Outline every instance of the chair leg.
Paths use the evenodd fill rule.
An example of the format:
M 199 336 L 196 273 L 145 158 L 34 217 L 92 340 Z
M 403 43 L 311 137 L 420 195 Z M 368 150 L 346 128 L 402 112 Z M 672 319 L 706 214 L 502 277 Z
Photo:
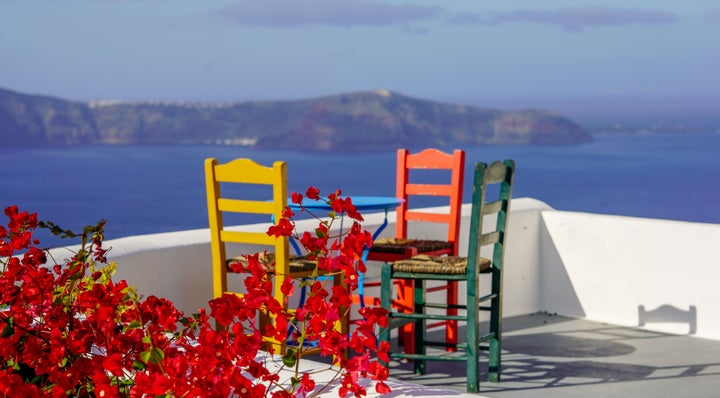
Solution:
M 493 337 L 489 340 L 488 363 L 488 381 L 495 382 L 500 382 L 501 354 L 501 346 L 502 316 L 501 312 L 502 306 L 502 295 L 501 288 L 502 282 L 501 269 L 495 267 L 492 274 L 492 291 L 496 296 L 491 301 L 490 326 L 490 331 Z
M 478 283 L 477 275 L 475 278 L 468 278 L 466 298 L 467 303 L 466 320 L 466 333 L 467 337 L 466 358 L 466 367 L 467 391 L 471 393 L 477 393 L 479 390 L 479 345 L 480 339 L 479 316 Z
M 493 382 L 500 382 L 500 345 L 499 340 L 495 338 L 491 338 L 489 341 L 489 347 L 488 370 L 488 381 Z
M 415 281 L 404 279 L 399 281 L 398 288 L 398 303 L 400 308 L 407 308 L 406 311 L 413 312 L 414 304 Z M 412 323 L 401 326 L 398 333 L 399 343 L 403 345 L 405 354 L 417 353 L 414 351 L 415 343 L 414 323 Z
M 346 336 L 349 334 L 350 322 L 350 314 L 351 306 L 345 307 L 344 305 L 341 309 L 341 317 L 339 321 L 335 323 L 335 330 Z M 340 274 L 333 275 L 333 286 L 340 286 L 347 287 L 344 281 L 344 277 Z M 345 349 L 342 354 L 343 358 L 348 360 L 349 350 Z M 339 358 L 334 358 L 334 360 L 339 360 Z
M 380 301 L 381 307 L 388 311 L 389 315 L 391 312 L 391 299 L 393 288 L 393 283 L 391 278 L 392 264 L 384 263 L 381 267 L 381 294 Z M 380 329 L 379 338 L 380 342 L 384 341 L 390 344 L 390 333 L 391 329 L 388 324 L 388 327 Z M 388 316 L 388 322 L 392 322 L 392 318 Z M 388 363 L 382 363 L 387 367 Z
M 457 352 L 458 336 L 458 322 L 453 320 L 446 322 L 446 342 L 448 345 L 445 351 L 452 352 Z M 450 306 L 458 304 L 458 282 L 454 281 L 449 281 L 447 284 L 447 304 Z M 455 308 L 448 308 L 447 315 L 457 315 L 459 311 Z
M 479 351 L 478 336 L 479 328 L 477 312 L 468 310 L 467 333 L 467 360 L 466 365 L 467 391 L 471 393 L 477 393 L 479 390 Z
M 414 339 L 413 353 L 421 355 L 426 355 L 426 347 L 425 343 L 426 331 L 426 319 L 422 318 L 413 323 L 413 341 Z M 413 294 L 414 307 L 413 314 L 425 314 L 425 284 L 424 280 L 418 279 L 413 281 L 414 283 L 414 296 Z M 416 374 L 426 374 L 426 359 L 419 359 L 414 361 L 414 370 Z

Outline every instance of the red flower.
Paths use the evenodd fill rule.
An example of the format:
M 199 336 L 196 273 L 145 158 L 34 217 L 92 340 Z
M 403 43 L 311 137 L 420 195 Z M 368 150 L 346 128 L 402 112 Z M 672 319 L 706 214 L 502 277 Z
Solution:
M 343 210 L 349 217 L 358 221 L 364 221 L 363 217 L 361 215 L 353 204 L 351 198 L 347 197 L 349 198 L 345 198 L 342 202 L 342 208 Z
M 366 389 L 358 384 L 358 377 L 357 372 L 353 372 L 350 374 L 345 374 L 341 381 L 341 387 L 339 390 L 339 396 L 343 397 L 349 394 L 352 394 L 356 397 L 360 397 L 366 395 Z
M 345 286 L 340 285 L 338 286 L 333 286 L 332 289 L 331 303 L 338 308 L 349 308 L 352 304 L 352 299 L 350 293 Z
M 291 296 L 294 290 L 293 280 L 289 278 L 285 278 L 287 279 L 284 279 L 281 288 L 281 292 L 286 296 Z
M 328 198 L 329 204 L 334 212 L 340 214 L 344 211 L 343 206 L 343 199 L 338 195 L 340 195 L 340 191 L 338 190 L 334 193 L 329 195 Z
M 123 369 L 124 371 L 123 356 L 119 353 L 115 353 L 105 358 L 102 364 L 103 368 L 115 376 L 121 376 L 124 374 Z
M 328 239 L 327 234 L 317 238 L 313 236 L 310 232 L 305 231 L 300 239 L 300 242 L 310 254 L 315 255 L 323 255 L 327 254 L 327 243 Z M 320 235 L 319 231 L 317 235 Z
M 300 394 L 308 393 L 312 392 L 315 388 L 315 382 L 310 378 L 310 374 L 306 373 L 301 377 L 299 387 L 297 391 L 298 396 Z
M 291 236 L 294 230 L 294 224 L 287 218 L 282 218 L 278 221 L 277 225 L 271 226 L 268 229 L 267 234 L 271 236 L 279 237 L 284 236 Z
M 383 308 L 379 307 L 364 307 L 359 310 L 360 315 L 362 315 L 365 321 L 372 324 L 372 327 L 376 323 L 382 327 L 387 327 L 388 325 L 387 311 Z
M 341 394 L 366 395 L 366 390 L 358 384 L 359 377 L 369 377 L 377 381 L 376 392 L 387 393 L 387 370 L 379 362 L 369 360 L 372 353 L 383 361 L 388 359 L 389 344 L 378 345 L 374 334 L 377 326 L 388 323 L 382 311 L 369 309 L 361 311 L 365 317 L 349 335 L 336 330 L 336 323 L 348 312 L 358 273 L 364 271 L 361 255 L 370 235 L 355 223 L 341 240 L 330 237 L 330 228 L 337 215 L 330 213 L 330 220 L 321 220 L 314 232 L 303 233 L 300 240 L 317 264 L 317 269 L 345 275 L 347 286 L 333 286 L 315 276 L 302 283 L 311 287 L 304 307 L 292 312 L 287 309 L 289 299 L 295 292 L 294 280 L 286 277 L 280 287 L 285 299 L 280 302 L 274 296 L 273 276 L 266 271 L 274 269 L 274 263 L 260 254 L 246 255 L 246 266 L 232 266 L 233 271 L 243 273 L 244 295 L 226 294 L 209 302 L 210 316 L 201 308 L 197 315 L 185 316 L 168 300 L 153 296 L 139 298 L 125 281 L 113 282 L 110 278 L 111 270 L 105 269 L 107 249 L 102 248 L 103 223 L 83 229 L 81 250 L 63 263 L 44 265 L 48 258 L 43 250 L 34 247 L 33 230 L 41 225 L 70 236 L 73 232 L 61 230 L 52 224 L 37 223 L 37 216 L 10 206 L 4 210 L 9 219 L 8 228 L 0 227 L 0 303 L 5 310 L 0 315 L 0 394 L 11 396 L 39 396 L 44 393 L 56 397 L 93 395 L 107 397 L 163 395 L 180 396 L 230 396 L 265 397 L 272 385 L 272 396 L 302 397 L 315 390 L 315 382 L 310 373 L 299 374 L 288 387 L 256 357 L 261 347 L 267 346 L 267 339 L 285 340 L 290 326 L 296 339 L 316 341 L 322 355 L 334 355 L 334 364 L 341 367 Z M 288 207 L 277 225 L 270 227 L 267 234 L 278 237 L 294 235 L 294 213 Z M 350 198 L 341 199 L 339 189 L 328 198 L 337 213 L 355 214 Z M 259 328 L 259 313 L 272 320 L 262 332 Z M 18 366 L 39 378 L 23 378 L 15 372 Z M 306 196 L 319 200 L 319 191 L 311 186 Z M 303 358 L 304 348 L 300 347 L 291 355 L 298 360 Z M 348 360 L 343 357 L 350 348 L 359 354 Z M 293 193 L 293 201 L 302 202 L 303 195 Z
M 220 325 L 225 326 L 229 326 L 232 322 L 237 311 L 236 310 L 240 305 L 240 298 L 233 294 L 224 294 L 220 297 L 212 300 L 209 303 L 211 311 L 210 316 L 214 318 L 218 323 Z
M 118 393 L 118 388 L 111 385 L 110 382 L 104 374 L 98 372 L 93 375 L 93 381 L 95 385 L 93 392 L 95 397 L 112 398 L 121 396 Z
M 291 195 L 291 199 L 292 203 L 298 204 L 302 204 L 303 199 L 303 195 L 299 193 L 296 192 L 292 192 Z
M 384 362 L 387 363 L 390 361 L 389 355 L 388 355 L 390 347 L 389 343 L 386 341 L 381 341 L 381 343 L 379 347 L 377 352 L 378 358 L 379 360 Z
M 375 386 L 376 392 L 379 394 L 386 394 L 391 392 L 392 391 L 390 387 L 382 381 L 378 381 Z
M 319 191 L 316 187 L 312 187 L 312 186 L 308 188 L 306 192 L 306 196 L 310 199 L 315 200 L 320 200 Z

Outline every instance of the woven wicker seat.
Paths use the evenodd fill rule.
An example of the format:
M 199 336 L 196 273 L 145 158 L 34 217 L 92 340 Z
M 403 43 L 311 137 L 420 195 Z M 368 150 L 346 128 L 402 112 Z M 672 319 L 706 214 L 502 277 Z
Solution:
M 451 275 L 462 275 L 466 273 L 467 265 L 467 257 L 453 256 L 437 256 L 419 255 L 408 259 L 396 261 L 392 264 L 393 272 L 420 273 L 440 274 Z M 491 262 L 489 259 L 480 257 L 478 260 L 478 266 L 479 272 L 490 272 Z
M 299 256 L 295 256 L 291 255 L 289 258 L 289 265 L 291 273 L 309 272 L 315 269 L 317 261 L 309 259 L 309 255 Z M 236 264 L 241 267 L 234 272 L 247 269 L 248 255 L 242 255 L 240 256 L 234 257 L 227 260 L 227 266 L 231 269 L 237 269 Z M 267 272 L 274 272 L 275 256 L 273 253 L 259 253 L 259 262 L 263 265 Z
M 380 238 L 375 241 L 372 246 L 372 250 L 375 252 L 386 253 L 405 253 L 408 249 L 413 250 L 417 253 L 433 252 L 435 251 L 444 250 L 453 251 L 453 243 L 448 241 L 432 240 L 407 239 L 391 238 Z

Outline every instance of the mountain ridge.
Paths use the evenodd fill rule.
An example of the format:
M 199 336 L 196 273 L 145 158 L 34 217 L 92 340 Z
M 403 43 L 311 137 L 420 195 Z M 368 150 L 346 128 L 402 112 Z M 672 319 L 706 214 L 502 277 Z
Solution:
M 366 151 L 402 147 L 502 144 L 574 144 L 592 141 L 592 135 L 574 121 L 550 111 L 534 109 L 507 111 L 423 100 L 384 90 L 338 94 L 308 99 L 272 101 L 246 101 L 213 103 L 140 101 L 71 101 L 48 96 L 24 94 L 0 88 L 0 138 L 5 146 L 54 146 L 100 144 L 114 145 L 183 144 L 250 145 L 262 149 L 329 151 Z

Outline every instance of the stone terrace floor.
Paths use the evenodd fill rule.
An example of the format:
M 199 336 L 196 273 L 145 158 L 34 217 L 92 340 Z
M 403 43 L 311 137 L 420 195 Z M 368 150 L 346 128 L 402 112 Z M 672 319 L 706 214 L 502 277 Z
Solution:
M 508 318 L 503 321 L 504 336 L 503 343 L 502 382 L 491 383 L 482 378 L 479 395 L 492 398 L 509 397 L 515 398 L 528 397 L 638 397 L 667 398 L 720 397 L 720 342 L 687 336 L 672 335 L 546 314 L 537 314 Z M 397 379 L 429 386 L 465 392 L 465 366 L 463 362 L 428 362 L 428 374 L 421 376 L 413 375 L 411 364 L 395 362 L 390 363 L 390 377 Z M 486 371 L 486 363 L 481 363 L 482 369 Z

